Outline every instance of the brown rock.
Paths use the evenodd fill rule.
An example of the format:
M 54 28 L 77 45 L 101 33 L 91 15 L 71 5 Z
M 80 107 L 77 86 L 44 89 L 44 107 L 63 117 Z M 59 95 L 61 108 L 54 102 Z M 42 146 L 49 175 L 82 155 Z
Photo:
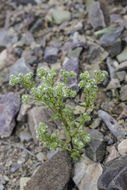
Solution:
M 58 153 L 54 155 L 51 159 L 47 161 L 42 165 L 38 167 L 31 178 L 31 180 L 29 180 L 26 186 L 25 190 L 63 190 L 69 181 L 71 173 L 71 160 L 67 152 L 58 152 Z

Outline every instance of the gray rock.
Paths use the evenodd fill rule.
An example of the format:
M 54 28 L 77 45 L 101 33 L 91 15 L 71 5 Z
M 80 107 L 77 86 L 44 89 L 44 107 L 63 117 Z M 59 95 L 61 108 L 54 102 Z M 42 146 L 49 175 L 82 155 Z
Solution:
M 24 188 L 29 180 L 30 180 L 30 177 L 21 177 L 20 180 L 20 190 L 24 190 Z
M 89 133 L 91 137 L 91 141 L 89 142 L 85 148 L 85 152 L 88 157 L 92 160 L 96 162 L 98 161 L 102 161 L 104 159 L 105 153 L 106 148 L 103 136 L 104 135 L 97 130 L 93 129 L 89 130 L 88 133 Z
M 118 71 L 120 72 L 116 72 L 115 76 L 118 78 L 120 82 L 124 81 L 126 74 L 126 72 L 124 71 Z
M 0 190 L 4 190 L 4 185 L 2 184 L 0 184 Z
M 35 0 L 13 0 L 13 2 L 15 2 L 18 6 L 21 5 L 25 5 L 29 4 L 36 5 L 37 4 Z
M 116 89 L 121 87 L 120 82 L 118 79 L 113 78 L 112 80 L 111 78 L 111 80 L 106 88 L 106 90 Z
M 98 181 L 98 190 L 123 190 L 127 189 L 127 180 L 126 182 L 127 176 L 127 156 L 122 156 L 120 157 L 115 159 L 107 163 L 104 168 L 103 172 Z
M 0 136 L 3 137 L 9 137 L 12 133 L 16 123 L 15 122 L 15 118 L 20 108 L 20 96 L 16 94 L 12 93 L 7 93 L 9 94 L 1 95 L 0 96 L 0 114 L 1 112 L 0 117 Z
M 21 58 L 18 60 L 17 61 L 10 69 L 9 77 L 12 75 L 18 75 L 19 73 L 23 73 L 24 75 L 29 73 L 32 72 L 33 74 L 33 71 L 31 67 L 27 64 L 25 58 L 21 57 L 23 58 Z
M 56 25 L 57 23 L 58 25 L 64 23 L 62 22 L 69 21 L 71 18 L 71 13 L 68 11 L 67 11 L 60 9 L 54 9 L 52 12 L 52 17 Z
M 67 71 L 70 72 L 72 71 L 73 72 L 76 74 L 76 77 L 71 77 L 69 80 L 67 85 L 69 85 L 67 86 L 73 90 L 79 91 L 77 90 L 79 90 L 78 83 L 79 69 L 79 59 L 77 58 L 69 58 L 71 59 L 66 58 L 63 64 L 63 65 L 62 69 Z
M 106 160 L 106 163 L 120 156 L 120 155 L 116 149 L 114 145 L 110 147 L 109 154 Z
M 127 85 L 123 85 L 125 86 L 122 86 L 120 93 L 120 100 L 125 101 L 127 100 Z
M 21 142 L 29 142 L 32 138 L 31 134 L 29 133 L 31 132 L 25 131 L 21 131 L 18 136 L 19 136 Z
M 123 139 L 125 140 L 122 140 L 122 142 L 120 142 L 118 146 L 118 150 L 120 154 L 120 155 L 124 155 L 127 154 L 127 139 Z
M 98 115 L 103 121 L 106 125 L 110 131 L 117 139 L 118 140 L 122 138 L 123 136 L 124 138 L 124 135 L 122 131 L 120 130 L 121 126 L 119 126 L 119 125 L 115 119 L 110 115 L 106 112 L 102 110 L 99 110 L 98 113 Z
M 58 152 L 58 153 L 54 155 L 51 159 L 47 161 L 42 165 L 38 167 L 32 176 L 30 180 L 27 184 L 25 190 L 30 190 L 34 189 L 39 190 L 63 190 L 68 183 L 70 179 L 71 173 L 71 160 L 67 152 Z
M 90 7 L 88 14 L 89 18 L 89 21 L 92 26 L 94 29 L 103 28 L 107 25 L 105 25 L 104 17 L 103 13 L 101 9 L 100 4 L 99 2 L 93 2 L 91 6 Z
M 117 56 L 117 60 L 121 63 L 122 62 L 127 61 L 127 47 L 125 47 L 123 51 Z
M 106 61 L 106 62 L 110 76 L 110 80 L 111 79 L 114 77 L 116 69 L 118 66 L 118 65 L 117 61 L 112 59 L 109 57 L 108 57 Z
M 58 50 L 59 52 L 58 48 L 54 47 L 47 47 L 44 52 L 44 60 L 48 63 L 56 63 L 58 54 Z
M 31 105 L 27 104 L 22 104 L 18 115 L 17 117 L 17 121 L 22 122 L 24 122 L 26 118 L 28 110 L 31 108 Z
M 102 168 L 100 164 L 101 163 L 95 163 L 92 161 L 86 156 L 84 156 L 84 159 L 80 159 L 80 161 L 75 164 L 74 167 L 74 175 L 73 180 L 77 186 L 79 190 L 97 190 L 97 181 L 100 176 L 102 173 Z
M 0 30 L 0 48 L 5 48 L 9 45 L 11 45 L 17 42 L 18 39 L 16 34 L 12 34 L 14 35 L 8 33 L 10 32 L 6 30 L 2 30 L 1 32 Z
M 119 64 L 116 70 L 117 71 L 127 71 L 127 61 L 122 62 L 120 65 Z
M 22 35 L 21 42 L 25 45 L 31 45 L 32 41 L 33 43 L 34 41 L 33 35 L 29 32 L 27 32 Z
M 115 30 L 109 33 L 105 34 L 101 37 L 99 42 L 101 43 L 99 44 L 105 47 L 109 47 L 110 46 L 111 47 L 117 40 L 121 35 L 124 30 L 124 28 L 125 27 L 121 26 L 119 27 L 115 29 L 113 29 Z
M 110 55 L 110 57 L 113 57 L 111 58 L 115 57 L 121 53 L 122 49 L 122 44 L 121 39 L 116 40 L 114 43 L 111 44 L 113 45 L 109 46 L 108 51 Z
M 51 122 L 48 122 L 48 121 L 51 117 L 51 115 L 49 111 L 50 110 L 48 110 L 44 107 L 36 107 L 32 108 L 30 111 L 29 109 L 28 116 L 28 122 L 29 128 L 35 143 L 36 143 L 37 145 L 38 141 L 36 133 L 36 126 L 39 125 L 40 122 L 43 122 L 46 123 L 49 127 L 51 131 L 54 127 L 56 127 L 55 123 Z
M 98 118 L 94 119 L 94 120 L 90 126 L 90 128 L 95 129 L 99 127 L 101 122 L 101 119 L 99 118 Z

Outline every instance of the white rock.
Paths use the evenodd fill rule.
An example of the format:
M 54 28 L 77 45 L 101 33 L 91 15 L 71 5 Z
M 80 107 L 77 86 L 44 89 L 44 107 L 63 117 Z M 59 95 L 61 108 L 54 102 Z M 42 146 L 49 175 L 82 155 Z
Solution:
M 98 179 L 102 173 L 102 168 L 100 164 L 99 163 L 95 163 L 85 156 L 84 158 L 86 159 L 82 159 L 77 163 L 75 164 L 74 171 L 74 175 L 73 179 L 76 185 L 78 186 L 79 190 L 98 190 L 97 187 L 97 183 Z
M 4 50 L 0 53 L 0 70 L 1 70 L 6 66 L 7 62 L 7 52 L 8 51 Z
M 123 155 L 127 153 L 127 139 L 124 139 L 118 146 L 118 150 L 121 155 Z
M 26 185 L 26 184 L 30 179 L 30 177 L 21 177 L 20 180 L 20 190 L 24 190 L 24 188 Z

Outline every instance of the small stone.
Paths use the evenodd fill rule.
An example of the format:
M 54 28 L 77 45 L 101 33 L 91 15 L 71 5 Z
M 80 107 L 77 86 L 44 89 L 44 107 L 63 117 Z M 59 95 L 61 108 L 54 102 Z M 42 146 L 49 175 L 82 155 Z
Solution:
M 36 126 L 37 126 L 41 123 L 39 122 L 43 122 L 45 123 L 49 126 L 49 130 L 52 130 L 56 126 L 54 122 L 52 121 L 53 122 L 48 122 L 48 121 L 51 117 L 52 116 L 50 112 L 49 114 L 49 111 L 44 107 L 36 107 L 32 108 L 32 109 L 28 111 L 28 123 L 30 131 L 32 135 L 33 139 L 36 144 L 38 144 L 38 141 L 36 131 Z
M 104 140 L 102 133 L 101 134 L 98 130 L 92 129 L 88 131 L 88 132 L 91 137 L 91 141 L 86 145 L 85 150 L 87 156 L 94 161 L 96 162 L 100 161 L 99 162 L 103 160 L 105 155 L 105 148 L 106 148 Z
M 118 120 L 122 119 L 126 119 L 127 117 L 127 107 L 126 105 L 122 112 L 118 118 Z
M 89 18 L 89 21 L 92 26 L 94 29 L 103 28 L 106 26 L 105 23 L 104 16 L 100 6 L 100 3 L 98 2 L 93 2 L 91 6 L 90 7 L 88 14 Z
M 122 49 L 122 44 L 121 39 L 116 40 L 109 48 L 108 46 L 108 51 L 110 55 L 110 57 L 114 58 L 115 57 L 121 53 Z
M 17 121 L 22 122 L 24 122 L 25 121 L 28 110 L 31 108 L 31 105 L 27 104 L 22 104 L 18 115 L 17 117 Z
M 127 153 L 127 139 L 124 139 L 118 146 L 118 150 L 121 155 L 123 155 Z
M 118 71 L 127 71 L 127 61 L 123 62 L 122 63 L 118 65 L 117 70 Z
M 124 71 L 118 71 L 120 72 L 116 72 L 115 76 L 118 78 L 120 82 L 124 81 L 126 74 L 126 72 Z
M 62 22 L 69 21 L 71 18 L 71 13 L 68 11 L 67 11 L 60 9 L 54 9 L 52 12 L 52 17 L 56 25 L 57 23 L 58 25 L 64 23 Z
M 110 147 L 110 149 L 109 154 L 106 160 L 106 163 L 120 156 L 118 152 L 115 147 L 116 146 L 114 146 Z
M 99 110 L 98 112 L 98 116 L 102 119 L 110 131 L 117 139 L 118 140 L 124 137 L 125 136 L 122 131 L 121 128 L 121 127 L 113 117 L 106 112 L 102 110 Z
M 0 70 L 1 70 L 7 66 L 6 63 L 7 65 L 7 52 L 8 51 L 4 50 L 0 53 Z
M 113 79 L 115 74 L 116 69 L 118 66 L 118 62 L 116 60 L 112 59 L 109 57 L 108 57 L 106 61 L 106 62 L 110 76 L 111 79 Z
M 0 136 L 3 137 L 9 137 L 12 133 L 16 123 L 15 120 L 15 118 L 20 108 L 20 96 L 14 93 L 7 93 L 9 94 L 1 95 L 0 96 L 0 114 L 1 112 L 0 117 Z
M 56 63 L 58 54 L 58 48 L 54 47 L 47 47 L 44 52 L 44 60 L 48 63 Z
M 101 119 L 99 118 L 98 118 L 94 119 L 94 120 L 90 126 L 90 128 L 95 129 L 99 127 L 101 122 Z
M 125 101 L 127 100 L 127 85 L 123 85 L 125 86 L 122 86 L 120 93 L 120 100 Z
M 127 47 L 125 47 L 125 49 L 117 56 L 117 60 L 121 63 L 122 62 L 127 61 Z
M 116 89 L 121 87 L 120 82 L 118 79 L 113 78 L 112 80 L 111 78 L 111 80 L 106 88 L 106 90 Z
M 37 4 L 35 0 L 12 0 L 16 2 L 17 6 L 21 5 L 25 5 L 29 4 L 36 5 Z
M 31 178 L 28 182 L 25 188 L 25 190 L 51 190 L 49 189 L 56 190 L 63 190 L 68 183 L 70 179 L 71 175 L 71 171 L 72 167 L 71 164 L 71 160 L 67 152 L 58 152 L 49 160 L 47 161 L 36 169 Z
M 4 190 L 4 187 L 1 183 L 0 186 L 0 190 Z
M 70 50 L 68 53 L 68 57 L 71 57 L 69 58 L 74 57 L 80 58 L 79 57 L 80 55 L 83 49 L 84 48 L 80 47 L 73 50 Z
M 32 140 L 32 136 L 31 136 L 30 132 L 26 131 L 21 131 L 18 136 L 19 136 L 21 142 L 30 142 L 28 141 Z
M 10 71 L 9 76 L 14 75 L 18 75 L 20 73 L 24 74 L 24 75 L 29 73 L 32 72 L 33 74 L 33 71 L 31 67 L 27 65 L 26 61 L 23 57 L 18 60 L 17 61 L 10 69 Z
M 79 190 L 97 190 L 97 181 L 100 176 L 102 173 L 102 168 L 100 164 L 99 163 L 95 163 L 89 159 L 86 155 L 84 156 L 83 154 L 84 158 L 85 159 L 80 159 L 79 162 L 77 162 L 74 166 L 74 175 L 73 180 L 75 183 Z
M 24 188 L 29 180 L 30 180 L 30 177 L 21 177 L 20 180 L 20 190 L 24 190 Z
M 66 58 L 63 64 L 63 68 L 62 69 L 67 71 L 70 72 L 72 71 L 73 72 L 76 74 L 76 77 L 71 77 L 68 82 L 67 86 L 73 90 L 79 91 L 77 90 L 79 90 L 78 83 L 79 69 L 79 59 L 77 58 L 69 58 L 71 59 Z
M 99 42 L 101 43 L 99 44 L 105 47 L 109 47 L 110 46 L 111 47 L 117 40 L 121 35 L 124 30 L 124 28 L 125 27 L 121 26 L 119 27 L 115 29 L 113 29 L 115 30 L 110 33 L 105 34 L 101 37 Z
M 22 36 L 21 40 L 24 45 L 31 45 L 32 41 L 33 43 L 34 41 L 33 35 L 29 32 L 25 33 L 22 35 Z
M 45 153 L 39 152 L 36 156 L 39 161 L 44 162 L 42 161 L 46 160 L 46 156 L 43 154 Z

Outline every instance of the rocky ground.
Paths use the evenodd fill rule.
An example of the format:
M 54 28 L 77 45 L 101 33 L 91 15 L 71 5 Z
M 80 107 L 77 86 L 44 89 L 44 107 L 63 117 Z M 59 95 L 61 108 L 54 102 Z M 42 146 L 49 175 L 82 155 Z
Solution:
M 123 0 L 115 0 L 111 1 L 101 0 L 67 0 L 63 1 L 49 0 L 10 0 L 6 1 L 0 0 L 0 84 L 0 190 L 21 190 L 25 187 L 25 190 L 46 190 L 50 189 L 55 190 L 98 190 L 111 190 L 116 189 L 123 190 L 127 189 L 127 181 L 124 180 L 127 178 L 127 116 L 127 2 Z M 48 69 L 56 68 L 60 70 L 62 68 L 68 71 L 74 71 L 77 77 L 72 82 L 70 86 L 77 90 L 77 95 L 73 103 L 82 102 L 82 93 L 78 92 L 79 72 L 88 70 L 92 76 L 94 70 L 106 70 L 108 75 L 103 83 L 99 88 L 96 101 L 97 109 L 91 112 L 92 119 L 87 128 L 91 136 L 91 141 L 87 146 L 84 153 L 86 159 L 75 163 L 73 169 L 73 174 L 71 174 L 72 168 L 70 159 L 66 153 L 51 151 L 44 148 L 42 144 L 37 141 L 35 130 L 35 126 L 41 121 L 47 122 L 50 117 L 50 113 L 43 107 L 36 107 L 33 105 L 21 105 L 20 98 L 24 91 L 20 86 L 13 88 L 9 85 L 10 74 L 25 74 L 32 72 L 36 75 L 36 70 L 41 67 Z M 52 122 L 49 127 L 57 127 L 59 123 Z M 77 113 L 79 113 L 78 105 L 77 107 Z M 25 185 L 28 180 L 27 187 Z

